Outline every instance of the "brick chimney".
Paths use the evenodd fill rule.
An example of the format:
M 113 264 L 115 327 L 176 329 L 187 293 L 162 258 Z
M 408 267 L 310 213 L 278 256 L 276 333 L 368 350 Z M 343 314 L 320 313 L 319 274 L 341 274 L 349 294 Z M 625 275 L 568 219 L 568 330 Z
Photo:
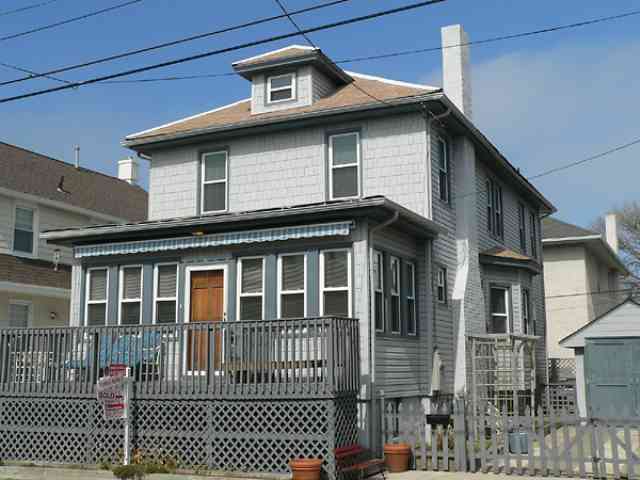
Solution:
M 118 161 L 118 178 L 127 182 L 133 185 L 138 185 L 139 168 L 139 164 L 137 159 L 133 157 L 128 157 L 128 158 Z
M 605 237 L 606 241 L 615 253 L 618 254 L 619 252 L 618 236 L 617 219 L 617 215 L 614 213 L 608 213 L 605 218 Z
M 468 45 L 458 46 L 469 42 L 468 36 L 460 24 L 443 27 L 441 30 L 443 69 L 443 89 L 448 98 L 470 119 L 472 118 L 472 98 L 470 68 L 470 48 Z

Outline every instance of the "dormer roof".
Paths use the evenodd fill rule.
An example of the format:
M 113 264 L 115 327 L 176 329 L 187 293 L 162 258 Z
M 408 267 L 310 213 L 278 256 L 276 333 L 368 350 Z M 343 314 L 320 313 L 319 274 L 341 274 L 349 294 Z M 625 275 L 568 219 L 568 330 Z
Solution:
M 283 68 L 311 64 L 335 81 L 339 85 L 346 84 L 353 81 L 352 77 L 339 67 L 318 48 L 299 45 L 292 45 L 287 47 L 244 59 L 233 63 L 232 66 L 238 74 L 249 80 L 257 73 L 278 68 Z

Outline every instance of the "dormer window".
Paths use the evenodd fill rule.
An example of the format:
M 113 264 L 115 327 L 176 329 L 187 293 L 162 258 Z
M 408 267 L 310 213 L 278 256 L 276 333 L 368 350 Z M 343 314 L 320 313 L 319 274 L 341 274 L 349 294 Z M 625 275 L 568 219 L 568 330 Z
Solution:
M 287 74 L 272 76 L 267 78 L 267 87 L 268 103 L 276 103 L 291 100 L 295 98 L 295 73 L 289 73 Z

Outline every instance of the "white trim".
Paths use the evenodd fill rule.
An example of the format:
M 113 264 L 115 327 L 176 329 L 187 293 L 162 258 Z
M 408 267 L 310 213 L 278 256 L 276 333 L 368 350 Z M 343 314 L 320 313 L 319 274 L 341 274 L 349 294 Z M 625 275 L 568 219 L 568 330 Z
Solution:
M 227 316 L 227 303 L 228 281 L 228 268 L 226 263 L 219 263 L 221 264 L 216 264 L 196 266 L 187 266 L 185 269 L 185 300 L 184 323 L 191 323 L 190 314 L 191 281 L 191 273 L 194 272 L 214 270 L 222 270 L 224 275 L 223 282 L 223 320 L 225 320 Z
M 201 195 L 200 211 L 203 215 L 224 212 L 228 211 L 229 191 L 228 187 L 229 167 L 229 156 L 227 150 L 218 150 L 216 151 L 205 152 L 200 155 L 201 171 L 200 193 Z M 222 183 L 225 185 L 225 208 L 217 210 L 205 210 L 205 185 L 220 184 Z M 212 155 L 215 155 L 224 153 L 225 157 L 225 179 L 209 180 L 205 180 L 205 170 L 206 162 L 205 157 Z
M 361 195 L 361 163 L 360 131 L 352 131 L 343 133 L 329 135 L 328 142 L 329 170 L 329 200 L 343 200 L 353 198 L 359 198 Z M 346 168 L 351 168 L 355 166 L 356 168 L 356 183 L 357 191 L 355 195 L 349 196 L 334 197 L 333 186 L 333 172 L 335 169 Z M 353 136 L 356 136 L 356 163 L 343 164 L 335 166 L 333 164 L 333 139 L 339 137 Z
M 85 278 L 85 303 L 84 307 L 85 311 L 84 318 L 84 322 L 85 326 L 88 326 L 88 308 L 90 304 L 105 304 L 105 325 L 108 325 L 109 315 L 109 292 L 110 276 L 109 267 L 100 267 L 94 267 L 86 269 Z M 92 271 L 97 271 L 103 269 L 106 273 L 105 298 L 104 300 L 90 300 L 90 276 Z
M 511 288 L 499 285 L 490 285 L 489 290 L 489 313 L 492 330 L 494 326 L 493 323 L 493 319 L 494 315 L 500 317 L 505 317 L 505 332 L 489 332 L 492 333 L 500 333 L 511 334 L 510 322 L 511 324 L 511 308 L 510 304 Z M 505 314 L 499 313 L 493 313 L 491 306 L 491 293 L 494 289 L 497 290 L 503 290 L 505 295 Z
M 240 303 L 241 298 L 246 297 L 261 297 L 261 319 L 265 319 L 265 297 L 266 275 L 266 256 L 245 256 L 237 258 L 237 277 L 236 300 L 236 320 L 242 320 L 240 317 L 241 312 Z M 262 259 L 262 282 L 261 291 L 258 293 L 242 293 L 242 264 L 243 260 L 254 260 L 257 259 Z
M 10 328 L 28 328 L 33 326 L 33 302 L 28 300 L 10 299 L 8 303 L 7 310 L 7 326 Z M 11 327 L 10 323 L 11 319 L 9 314 L 11 305 L 26 306 L 27 308 L 27 325 L 24 327 Z
M 352 303 L 352 256 L 351 249 L 347 248 L 338 248 L 334 249 L 320 250 L 320 286 L 320 315 L 324 317 L 324 293 L 334 291 L 347 291 L 348 314 L 349 318 L 353 316 Z M 347 252 L 347 287 L 325 287 L 325 270 L 324 265 L 325 259 L 325 254 L 332 252 Z
M 142 302 L 144 282 L 143 267 L 141 264 L 135 264 L 133 265 L 124 265 L 119 268 L 119 275 L 118 281 L 119 285 L 118 292 L 118 325 L 122 325 L 122 303 L 140 303 L 140 309 L 138 325 L 142 325 L 142 318 L 143 302 Z M 123 272 L 128 269 L 140 269 L 140 297 L 133 299 L 127 299 L 123 298 L 124 291 Z
M 389 289 L 390 295 L 390 308 L 391 316 L 389 320 L 391 321 L 390 329 L 392 334 L 402 334 L 401 299 L 401 263 L 399 258 L 395 256 L 389 256 L 390 287 Z M 393 308 L 393 303 L 391 300 L 396 296 L 398 300 L 398 309 L 397 313 L 398 317 L 398 330 L 393 330 L 393 312 L 391 311 Z M 394 278 L 393 271 L 394 262 L 397 266 L 396 270 L 397 282 L 397 290 L 393 289 Z
M 436 302 L 444 305 L 448 304 L 448 293 L 447 276 L 448 272 L 446 267 L 442 266 L 437 266 L 436 279 Z M 439 297 L 438 291 L 441 286 L 443 289 L 444 298 L 441 301 Z M 442 284 L 440 281 L 442 276 Z
M 371 249 L 371 262 L 372 266 L 371 270 L 372 278 L 372 289 L 373 293 L 372 298 L 372 308 L 375 332 L 384 332 L 386 328 L 385 301 L 384 288 L 384 256 L 379 250 Z M 376 321 L 376 317 L 377 313 L 376 308 L 376 293 L 380 293 L 382 296 L 382 329 L 378 328 Z M 377 256 L 379 260 L 378 265 L 378 271 L 380 283 L 380 288 L 375 288 L 376 280 L 374 273 L 373 265 Z
M 305 252 L 296 252 L 292 253 L 287 253 L 279 254 L 277 258 L 277 317 L 282 319 L 281 304 L 282 295 L 293 294 L 303 294 L 303 316 L 307 317 L 307 290 L 308 292 L 307 283 L 307 275 L 308 271 L 307 266 L 307 256 Z M 283 290 L 282 279 L 283 281 L 282 272 L 282 258 L 288 256 L 303 256 L 303 290 Z
M 254 56 L 240 60 L 232 63 L 232 66 L 239 65 L 239 64 L 259 59 L 260 58 L 284 51 L 292 49 L 299 49 L 312 51 L 315 50 L 319 50 L 319 48 L 302 45 L 293 44 L 295 45 L 289 45 L 289 46 L 278 49 Z
M 134 138 L 154 131 L 181 123 L 190 120 L 209 114 L 229 108 L 241 104 L 241 103 L 251 101 L 251 97 L 249 97 L 223 106 L 217 107 L 211 110 L 196 114 L 173 121 L 165 124 L 141 131 L 130 134 L 125 137 L 125 140 Z M 123 145 L 126 142 L 122 142 Z
M 414 331 L 410 332 L 408 327 L 409 325 L 407 321 L 407 328 L 406 332 L 408 336 L 417 336 L 417 325 L 418 321 L 416 315 L 416 277 L 415 262 L 405 262 L 407 269 L 411 268 L 412 286 L 412 291 L 407 291 L 406 299 L 408 304 L 409 299 L 413 302 L 413 312 L 414 326 L 413 324 Z
M 72 290 L 53 287 L 25 284 L 6 281 L 0 281 L 0 292 L 19 293 L 63 299 L 70 299 Z
M 178 318 L 178 302 L 179 280 L 179 264 L 176 262 L 162 262 L 154 264 L 153 277 L 153 295 L 152 318 L 152 323 L 156 325 L 157 303 L 159 301 L 174 301 L 176 305 L 175 312 L 175 321 L 177 324 Z M 158 289 L 159 281 L 158 268 L 163 266 L 175 266 L 176 270 L 176 286 L 175 297 L 158 297 Z
M 392 85 L 423 89 L 428 90 L 438 90 L 438 87 L 430 86 L 431 85 L 413 83 L 390 79 L 382 77 L 359 73 L 351 71 L 344 70 L 345 73 L 353 77 L 363 78 L 364 79 L 378 81 Z
M 603 236 L 599 235 L 589 235 L 587 236 L 564 237 L 560 237 L 548 238 L 542 239 L 542 243 L 560 242 L 569 241 L 577 242 L 589 240 L 601 240 Z
M 11 252 L 13 256 L 28 258 L 38 258 L 39 244 L 39 211 L 37 206 L 18 202 L 13 203 L 11 234 Z M 15 249 L 15 237 L 17 213 L 17 209 L 28 210 L 32 211 L 32 252 L 26 252 Z
M 267 92 L 266 101 L 266 105 L 276 104 L 289 101 L 292 101 L 296 99 L 296 91 L 297 77 L 296 72 L 290 72 L 282 74 L 269 76 L 266 79 Z M 271 83 L 272 80 L 286 77 L 291 77 L 291 82 L 290 86 L 272 88 Z M 285 90 L 291 90 L 291 96 L 287 98 L 275 100 L 271 100 L 271 94 L 274 92 L 284 91 Z

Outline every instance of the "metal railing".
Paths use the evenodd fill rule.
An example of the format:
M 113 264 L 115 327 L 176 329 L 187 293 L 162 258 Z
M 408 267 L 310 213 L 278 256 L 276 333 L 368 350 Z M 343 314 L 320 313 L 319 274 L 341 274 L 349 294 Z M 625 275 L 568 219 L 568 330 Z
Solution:
M 27 329 L 0 329 L 0 395 L 19 396 L 83 397 L 95 395 L 96 382 L 112 364 L 124 364 L 130 368 L 130 374 L 134 379 L 136 398 L 325 398 L 357 393 L 359 386 L 359 340 L 357 319 L 332 317 L 226 322 L 202 322 L 181 324 Z

